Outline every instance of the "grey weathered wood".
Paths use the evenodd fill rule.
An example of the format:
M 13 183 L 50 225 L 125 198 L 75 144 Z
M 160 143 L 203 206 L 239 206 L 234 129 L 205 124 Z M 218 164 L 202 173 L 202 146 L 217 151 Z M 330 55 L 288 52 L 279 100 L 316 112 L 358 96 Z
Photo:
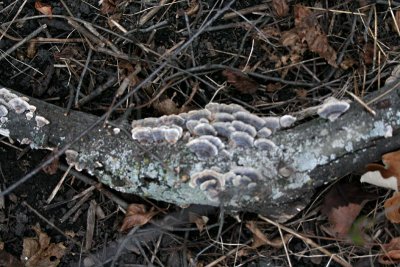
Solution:
M 377 113 L 375 117 L 368 113 L 358 104 L 352 102 L 350 110 L 333 122 L 318 118 L 300 124 L 293 128 L 276 132 L 270 139 L 279 147 L 273 151 L 262 151 L 253 147 L 245 148 L 230 147 L 227 143 L 227 153 L 220 153 L 215 157 L 200 159 L 187 148 L 188 136 L 180 138 L 176 144 L 163 143 L 141 146 L 128 135 L 122 132 L 116 135 L 111 128 L 104 128 L 100 125 L 76 143 L 70 148 L 80 153 L 75 163 L 94 175 L 102 182 L 119 191 L 136 194 L 184 206 L 191 204 L 222 205 L 228 210 L 240 210 L 256 212 L 283 221 L 297 214 L 309 201 L 316 187 L 353 171 L 361 169 L 364 164 L 378 160 L 382 154 L 400 147 L 399 129 L 400 125 L 400 104 L 398 79 L 379 90 L 375 95 L 388 94 L 371 105 Z M 0 122 L 0 132 L 15 140 L 27 142 L 29 139 L 32 147 L 43 148 L 53 148 L 62 146 L 67 143 L 97 120 L 95 116 L 73 110 L 69 116 L 64 116 L 64 109 L 30 97 L 29 103 L 37 108 L 34 114 L 43 116 L 49 120 L 51 124 L 38 128 L 34 119 L 27 121 L 26 112 L 18 115 L 10 109 L 6 121 Z M 193 188 L 189 186 L 190 178 L 196 173 L 212 169 L 220 173 L 226 173 L 239 166 L 243 166 L 257 170 L 261 175 L 255 188 L 227 185 L 215 199 L 211 199 L 198 187 Z M 393 137 L 384 138 L 389 126 L 393 128 Z

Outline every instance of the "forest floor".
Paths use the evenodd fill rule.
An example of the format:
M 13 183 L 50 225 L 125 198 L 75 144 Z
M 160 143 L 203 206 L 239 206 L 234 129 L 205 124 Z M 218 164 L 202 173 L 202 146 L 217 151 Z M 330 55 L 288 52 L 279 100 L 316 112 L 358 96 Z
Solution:
M 183 112 L 204 107 L 209 102 L 236 103 L 257 114 L 292 114 L 321 103 L 330 96 L 354 100 L 354 95 L 359 99 L 380 88 L 399 61 L 400 3 L 391 1 L 302 1 L 248 0 L 240 1 L 159 0 L 134 1 L 120 0 L 86 1 L 64 0 L 57 1 L 5 0 L 0 2 L 0 85 L 65 108 L 101 115 L 112 109 L 111 119 L 127 118 L 131 120 Z M 92 266 L 232 266 L 375 266 L 398 263 L 400 241 L 387 245 L 400 231 L 396 224 L 383 218 L 383 203 L 392 193 L 372 186 L 359 186 L 360 172 L 341 178 L 334 184 L 318 189 L 310 200 L 310 206 L 290 221 L 280 225 L 249 213 L 227 214 L 216 208 L 196 207 L 191 210 L 120 193 L 96 184 L 96 177 L 64 169 L 65 159 L 61 158 L 56 162 L 0 200 L 0 266 L 18 266 L 34 255 L 27 266 L 90 266 L 96 256 L 109 255 L 107 259 Z M 0 138 L 0 190 L 4 190 L 48 157 L 48 151 L 37 151 L 6 138 Z M 111 195 L 129 204 L 144 205 L 148 210 L 133 214 L 139 222 L 135 228 L 121 230 L 126 210 Z M 342 207 L 356 206 L 355 210 L 340 215 L 354 218 L 347 222 L 334 220 L 331 208 L 340 201 L 333 191 L 358 197 L 346 198 Z M 177 218 L 181 212 L 189 212 L 189 221 L 181 227 L 160 227 L 157 222 L 168 217 Z M 47 200 L 65 173 L 65 178 L 53 200 Z M 124 106 L 114 106 L 115 100 L 130 94 Z M 128 232 L 137 241 L 122 243 Z M 155 77 L 139 88 L 134 86 L 150 77 Z M 153 215 L 152 206 L 163 212 Z

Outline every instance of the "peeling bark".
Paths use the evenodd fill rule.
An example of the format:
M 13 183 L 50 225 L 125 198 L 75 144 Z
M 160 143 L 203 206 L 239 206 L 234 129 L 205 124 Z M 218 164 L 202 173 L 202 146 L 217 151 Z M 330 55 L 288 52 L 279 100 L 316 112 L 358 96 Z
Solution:
M 72 145 L 66 159 L 78 169 L 84 169 L 97 177 L 102 182 L 119 191 L 136 194 L 184 206 L 191 204 L 222 205 L 229 211 L 242 210 L 256 212 L 283 221 L 291 218 L 307 205 L 315 188 L 336 178 L 362 168 L 364 164 L 378 160 L 382 154 L 400 147 L 399 129 L 400 119 L 399 80 L 395 79 L 369 98 L 387 92 L 387 95 L 372 104 L 377 114 L 373 116 L 356 103 L 352 103 L 349 110 L 333 122 L 318 118 L 301 124 L 290 129 L 276 131 L 269 139 L 277 145 L 275 150 L 261 150 L 256 147 L 233 147 L 225 140 L 226 149 L 214 156 L 202 158 L 188 148 L 187 144 L 194 138 L 183 131 L 182 136 L 175 142 L 148 143 L 140 145 L 129 135 L 98 126 L 78 142 Z M 64 116 L 64 109 L 30 97 L 26 110 L 17 114 L 13 108 L 9 106 L 4 92 L 0 96 L 0 105 L 7 106 L 8 114 L 0 119 L 0 134 L 36 148 L 53 148 L 63 146 L 98 119 L 98 117 L 73 110 L 69 116 Z M 211 183 L 198 187 L 193 179 L 206 171 L 212 172 L 225 181 L 218 180 L 219 184 Z M 232 173 L 243 178 L 251 177 L 251 181 L 243 184 L 226 180 Z M 391 127 L 393 137 L 387 137 Z M 42 115 L 40 127 L 37 118 Z M 238 173 L 238 169 L 243 170 L 248 173 Z M 20 97 L 19 93 L 9 90 Z

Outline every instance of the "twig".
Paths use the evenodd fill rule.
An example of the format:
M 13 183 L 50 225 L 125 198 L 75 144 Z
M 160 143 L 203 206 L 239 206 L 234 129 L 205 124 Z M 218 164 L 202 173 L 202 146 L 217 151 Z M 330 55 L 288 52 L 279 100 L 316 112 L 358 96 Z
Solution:
M 28 35 L 20 41 L 6 51 L 2 54 L 0 56 L 0 60 L 1 60 L 12 53 L 14 51 L 28 41 L 39 34 L 40 33 L 45 29 L 48 27 L 46 26 L 48 25 L 44 24 L 42 25 L 34 31 Z
M 89 62 L 90 62 L 93 50 L 89 48 L 89 49 L 86 61 L 84 67 L 80 76 L 79 82 L 76 90 L 75 101 L 75 106 L 79 105 L 78 104 L 79 96 L 80 92 L 84 77 L 88 68 Z
M 278 228 L 282 229 L 287 232 L 300 239 L 307 244 L 317 249 L 326 255 L 330 257 L 339 264 L 344 267 L 352 267 L 352 265 L 337 255 L 332 253 L 326 249 L 314 242 L 312 239 L 305 237 L 297 232 L 281 224 L 267 218 L 261 215 L 258 215 L 259 218 L 273 225 Z
M 138 26 L 142 26 L 152 18 L 163 6 L 169 2 L 169 0 L 160 0 L 160 2 L 158 6 L 154 7 L 146 14 L 141 17 L 138 24 L 140 25 Z

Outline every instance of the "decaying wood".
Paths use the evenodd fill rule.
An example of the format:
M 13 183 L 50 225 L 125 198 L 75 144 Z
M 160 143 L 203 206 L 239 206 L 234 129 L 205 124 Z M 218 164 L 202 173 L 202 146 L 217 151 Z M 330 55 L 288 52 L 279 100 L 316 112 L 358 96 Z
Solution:
M 174 143 L 163 142 L 159 143 L 140 144 L 122 131 L 116 135 L 115 129 L 98 126 L 70 148 L 74 151 L 69 151 L 69 163 L 94 175 L 102 182 L 119 191 L 136 194 L 184 206 L 191 204 L 222 205 L 229 211 L 240 210 L 256 212 L 281 221 L 291 218 L 307 205 L 316 187 L 353 171 L 362 169 L 364 164 L 378 160 L 382 154 L 400 147 L 399 129 L 400 125 L 399 79 L 394 79 L 369 98 L 387 93 L 370 105 L 376 112 L 375 118 L 356 103 L 352 103 L 350 109 L 338 119 L 332 122 L 319 118 L 298 125 L 290 129 L 276 131 L 269 139 L 277 145 L 275 150 L 261 150 L 256 147 L 235 147 L 225 140 L 225 148 L 214 156 L 200 158 L 186 145 L 194 138 L 184 129 L 181 137 Z M 22 143 L 28 143 L 35 148 L 49 148 L 62 147 L 99 118 L 91 115 L 73 110 L 69 116 L 64 116 L 64 109 L 30 97 L 29 104 L 36 107 L 33 118 L 28 121 L 28 110 L 18 115 L 9 105 L 9 113 L 0 120 L 0 133 Z M 201 187 L 193 184 L 193 178 L 207 171 L 226 177 L 233 173 L 237 175 L 236 182 L 225 180 L 218 186 L 211 184 Z M 38 114 L 51 122 L 39 128 L 35 119 Z M 257 173 L 256 177 L 245 177 L 247 173 L 234 172 L 239 169 Z M 0 95 L 0 104 L 7 105 L 7 100 Z M 9 91 L 21 97 L 18 92 Z M 211 187 L 212 194 L 207 190 Z

